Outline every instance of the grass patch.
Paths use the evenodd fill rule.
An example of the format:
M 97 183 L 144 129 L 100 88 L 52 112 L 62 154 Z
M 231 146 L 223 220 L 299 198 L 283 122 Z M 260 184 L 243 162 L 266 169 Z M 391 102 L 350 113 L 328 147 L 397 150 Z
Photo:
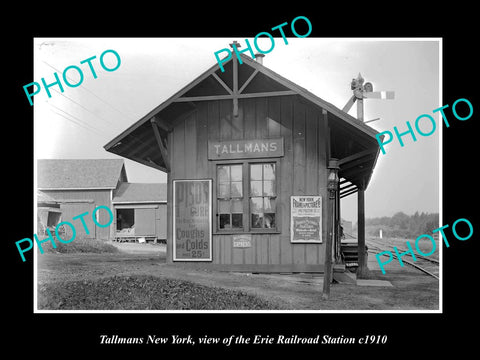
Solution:
M 59 241 L 55 241 L 56 247 L 57 248 L 53 248 L 52 243 L 49 241 L 42 244 L 42 248 L 45 253 L 118 253 L 119 251 L 116 247 L 108 243 L 101 240 L 90 239 L 80 238 L 76 237 L 72 242 L 66 244 Z
M 240 291 L 200 285 L 187 281 L 156 277 L 148 275 L 136 275 L 132 276 L 116 276 L 92 280 L 57 282 L 41 284 L 38 288 L 38 309 L 61 310 L 194 310 L 261 310 L 278 309 L 278 306 L 253 295 Z

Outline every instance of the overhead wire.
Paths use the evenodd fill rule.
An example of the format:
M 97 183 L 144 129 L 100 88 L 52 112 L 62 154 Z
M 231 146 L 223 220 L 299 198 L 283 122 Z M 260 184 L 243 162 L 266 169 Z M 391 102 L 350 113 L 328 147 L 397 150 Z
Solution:
M 73 123 L 83 128 L 94 132 L 98 135 L 102 135 L 101 130 L 95 127 L 67 112 L 50 103 L 49 105 L 66 114 L 77 120 L 74 121 L 57 112 L 53 111 L 56 114 L 63 117 Z M 53 90 L 74 103 L 103 121 L 104 121 L 111 125 L 115 125 L 112 122 L 101 117 L 97 114 L 92 111 L 63 93 L 53 88 Z M 84 86 L 81 87 L 102 102 L 118 112 L 126 118 L 131 119 L 128 116 L 106 101 L 101 98 L 91 91 Z M 59 70 L 47 62 L 43 60 L 41 61 L 56 71 L 60 72 Z M 71 81 L 73 81 L 72 77 L 66 76 Z
M 95 116 L 101 120 L 105 121 L 106 122 L 111 125 L 115 125 L 113 123 L 108 120 L 101 117 L 97 114 L 91 110 L 87 108 L 78 102 L 69 97 L 55 89 L 53 89 L 54 91 L 58 93 L 62 96 L 66 98 L 76 104 L 82 108 Z
M 100 130 L 94 127 L 63 110 L 49 103 L 49 105 L 66 114 L 77 120 L 78 121 L 74 121 L 70 119 L 57 112 L 51 111 L 58 115 L 85 129 L 89 130 L 96 133 L 97 135 L 101 135 Z M 93 92 L 83 85 L 81 88 L 83 89 L 114 110 L 120 114 L 127 119 L 133 121 L 132 117 L 127 115 L 111 104 L 97 95 Z M 53 90 L 81 107 L 85 110 L 93 114 L 102 120 L 105 121 L 111 125 L 115 125 L 107 120 L 102 118 L 76 101 L 53 88 Z M 47 62 L 42 59 L 42 62 L 57 72 L 61 72 L 56 68 Z M 131 134 L 132 137 L 142 142 L 145 141 L 136 135 Z M 67 76 L 70 81 L 74 80 Z M 90 125 L 91 129 L 87 127 Z
M 90 90 L 84 85 L 80 88 L 86 91 L 98 99 L 102 102 L 110 107 L 122 115 L 129 120 L 132 120 L 132 117 L 129 116 L 124 113 L 105 100 L 100 97 Z M 53 69 L 58 72 L 60 72 L 60 70 L 59 70 L 50 64 L 43 60 L 41 61 Z M 68 76 L 66 77 L 70 80 L 74 80 L 69 77 Z
M 76 121 L 73 120 L 68 118 L 61 114 L 57 113 L 59 115 L 63 117 L 73 123 L 83 128 L 91 131 L 103 137 L 104 135 L 101 131 L 100 129 L 94 127 L 87 123 L 85 123 L 80 119 L 73 115 L 50 103 L 49 104 L 50 106 L 58 110 L 76 120 Z

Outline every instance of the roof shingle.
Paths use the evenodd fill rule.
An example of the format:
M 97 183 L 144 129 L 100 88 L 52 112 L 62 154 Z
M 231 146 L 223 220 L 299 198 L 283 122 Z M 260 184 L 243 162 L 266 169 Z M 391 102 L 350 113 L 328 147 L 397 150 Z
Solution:
M 167 183 L 125 183 L 121 183 L 116 194 L 113 199 L 112 203 L 131 203 L 154 202 L 167 202 Z
M 76 189 L 105 188 L 112 189 L 116 188 L 119 179 L 124 165 L 123 159 L 39 159 L 37 162 L 37 185 L 38 189 Z

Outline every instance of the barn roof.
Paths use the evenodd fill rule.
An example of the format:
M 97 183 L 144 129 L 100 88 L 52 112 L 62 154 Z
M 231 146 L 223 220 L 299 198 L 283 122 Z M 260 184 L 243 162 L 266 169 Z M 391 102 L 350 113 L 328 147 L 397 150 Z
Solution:
M 37 203 L 52 204 L 57 204 L 58 202 L 54 199 L 46 194 L 40 191 L 37 191 Z
M 127 203 L 166 203 L 167 199 L 167 183 L 125 183 L 121 183 L 112 201 L 114 204 Z
M 60 204 L 54 199 L 41 191 L 37 191 L 37 207 L 46 209 L 50 211 L 58 211 L 54 209 L 60 209 Z
M 241 54 L 242 64 L 238 62 L 235 56 L 223 64 L 225 70 L 223 73 L 217 63 L 161 104 L 156 107 L 108 143 L 103 147 L 108 151 L 151 167 L 167 172 L 169 171 L 167 137 L 178 119 L 196 110 L 196 103 L 200 101 L 232 99 L 235 104 L 235 99 L 278 96 L 299 96 L 325 114 L 331 131 L 331 142 L 330 157 L 340 159 L 339 176 L 349 183 L 349 194 L 354 192 L 358 187 L 366 188 L 372 174 L 379 152 L 379 146 L 375 137 L 379 133 L 366 124 L 289 80 L 271 70 L 249 57 Z
M 126 176 L 123 159 L 39 159 L 37 162 L 37 188 L 40 190 L 58 190 L 91 189 L 115 189 L 123 171 L 124 179 Z

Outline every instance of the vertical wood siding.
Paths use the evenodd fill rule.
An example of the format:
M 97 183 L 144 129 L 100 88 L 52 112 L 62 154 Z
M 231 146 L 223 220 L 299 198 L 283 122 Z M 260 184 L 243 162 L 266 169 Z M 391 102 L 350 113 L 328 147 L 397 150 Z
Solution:
M 78 204 L 74 207 L 74 203 L 61 207 L 66 210 L 62 214 L 62 221 L 67 221 L 73 224 L 77 232 L 78 236 L 92 237 L 101 240 L 110 240 L 112 237 L 113 222 L 111 226 L 102 228 L 95 225 L 92 219 L 92 211 L 98 206 L 103 205 L 108 207 L 113 210 L 110 197 L 110 190 L 47 190 L 42 191 L 56 200 L 94 200 L 89 206 Z M 86 211 L 89 211 L 89 215 L 84 217 L 85 220 L 90 233 L 87 235 L 83 229 L 83 226 L 80 219 L 72 220 L 72 217 L 77 216 Z M 98 210 L 99 217 L 98 222 L 101 224 L 106 224 L 109 220 L 109 214 L 104 210 Z
M 160 204 L 158 208 L 154 211 L 156 211 L 156 218 L 155 220 L 156 224 L 155 229 L 156 227 L 156 237 L 159 239 L 163 239 L 163 240 L 167 238 L 167 232 L 166 228 L 167 222 L 167 208 L 166 204 Z
M 323 264 L 324 254 L 323 244 L 290 244 L 290 195 L 322 195 L 323 209 L 322 237 L 324 242 L 326 238 L 326 186 L 327 176 L 325 146 L 324 122 L 321 109 L 302 101 L 294 95 L 280 97 L 239 99 L 239 115 L 236 119 L 232 115 L 232 104 L 231 100 L 200 102 L 196 102 L 197 110 L 186 117 L 177 121 L 174 130 L 169 136 L 171 172 L 168 181 L 167 239 L 167 260 L 172 262 L 172 179 L 186 179 L 209 178 L 213 179 L 213 201 L 215 202 L 216 175 L 215 170 L 216 163 L 207 159 L 207 140 L 219 140 L 263 138 L 283 136 L 284 140 L 284 157 L 280 159 L 277 175 L 277 215 L 280 234 L 252 234 L 252 243 L 250 248 L 232 248 L 232 235 L 222 234 L 213 234 L 213 264 L 256 264 L 260 265 L 299 264 Z M 213 214 L 212 225 L 215 233 L 217 215 Z

